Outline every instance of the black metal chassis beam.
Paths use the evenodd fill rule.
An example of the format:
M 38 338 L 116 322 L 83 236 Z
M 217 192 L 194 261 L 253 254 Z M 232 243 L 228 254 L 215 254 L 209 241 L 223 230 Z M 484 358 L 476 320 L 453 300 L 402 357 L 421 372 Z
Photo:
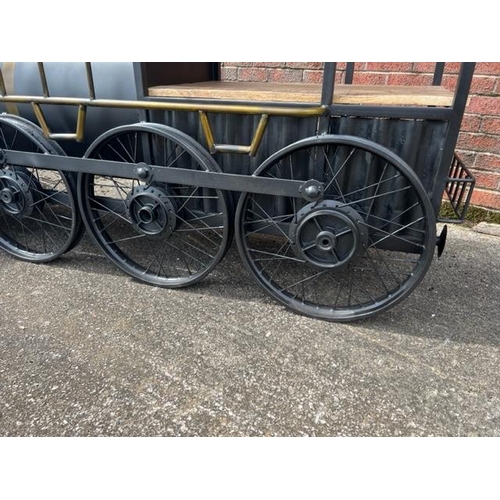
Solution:
M 454 116 L 453 108 L 433 107 L 388 106 L 360 105 L 336 105 L 334 104 L 327 107 L 329 116 L 347 116 L 369 118 L 388 118 L 433 120 L 450 121 Z
M 150 165 L 143 163 L 133 163 L 54 155 L 0 149 L 0 169 L 7 165 L 31 167 L 50 170 L 58 170 L 68 172 L 82 172 L 99 175 L 141 180 L 149 182 L 156 182 L 175 183 L 223 190 L 310 199 L 305 192 L 311 181 L 292 180 L 236 174 L 232 174 Z M 318 188 L 318 198 L 323 186 L 320 182 L 312 181 Z

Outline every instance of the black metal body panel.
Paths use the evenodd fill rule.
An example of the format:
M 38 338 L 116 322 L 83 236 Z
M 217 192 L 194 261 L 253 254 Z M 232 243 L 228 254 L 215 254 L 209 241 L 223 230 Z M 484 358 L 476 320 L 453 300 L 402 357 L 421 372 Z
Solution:
M 376 118 L 338 117 L 333 116 L 330 120 L 329 133 L 335 134 L 352 135 L 368 139 L 388 148 L 399 156 L 415 171 L 423 185 L 434 207 L 440 202 L 443 193 L 434 191 L 435 176 L 442 159 L 442 145 L 448 131 L 448 122 L 433 120 L 419 120 Z

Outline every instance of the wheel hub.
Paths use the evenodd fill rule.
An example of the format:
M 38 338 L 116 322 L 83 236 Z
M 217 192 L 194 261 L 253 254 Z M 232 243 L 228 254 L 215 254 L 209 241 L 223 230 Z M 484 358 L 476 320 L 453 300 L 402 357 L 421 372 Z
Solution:
M 334 250 L 337 242 L 337 238 L 335 234 L 330 231 L 320 231 L 317 236 L 315 242 L 317 248 L 322 251 L 328 252 Z
M 162 189 L 152 186 L 139 186 L 135 188 L 128 194 L 127 199 L 128 215 L 134 227 L 138 232 L 154 238 L 166 238 L 170 236 L 174 230 L 176 225 L 176 210 L 174 205 L 167 195 Z
M 319 203 L 311 203 L 302 208 L 297 214 L 295 220 L 290 227 L 290 236 L 295 254 L 312 266 L 322 269 L 342 270 L 352 262 L 357 260 L 365 251 L 368 241 L 368 234 L 366 226 L 362 224 L 363 219 L 355 209 L 332 200 L 325 200 Z
M 29 177 L 22 173 L 11 170 L 4 170 L 0 176 L 0 208 L 11 215 L 19 217 L 23 217 L 31 215 L 33 211 L 33 207 L 35 199 L 30 185 L 30 181 Z

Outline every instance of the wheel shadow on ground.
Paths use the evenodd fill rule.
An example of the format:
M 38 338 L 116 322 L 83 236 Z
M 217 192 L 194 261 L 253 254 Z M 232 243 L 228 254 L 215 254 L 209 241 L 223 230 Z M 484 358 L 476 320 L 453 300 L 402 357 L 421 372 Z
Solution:
M 179 292 L 208 293 L 214 296 L 239 300 L 247 300 L 250 295 L 254 295 L 256 300 L 268 301 L 273 302 L 257 285 L 244 267 L 239 257 L 235 244 L 233 244 L 224 258 L 204 280 L 188 287 L 175 289 Z M 66 254 L 61 258 L 44 265 L 60 269 L 75 270 L 96 275 L 120 276 L 125 280 L 129 280 L 142 286 L 148 287 L 153 286 L 135 279 L 124 272 L 106 257 L 87 235 L 86 235 L 76 248 Z
M 498 304 L 500 293 L 500 268 L 481 259 L 472 260 L 458 251 L 434 260 L 427 274 L 417 288 L 403 301 L 391 309 L 371 318 L 350 323 L 351 326 L 408 336 L 420 337 L 446 342 L 500 346 L 500 308 Z M 208 277 L 194 285 L 176 290 L 176 292 L 196 295 L 205 294 L 225 300 L 260 303 L 284 309 L 262 290 L 246 270 L 233 243 L 226 256 Z M 97 275 L 121 276 L 125 280 L 130 280 L 142 286 L 149 286 L 125 274 L 103 255 L 86 235 L 76 249 L 48 265 L 68 270 L 72 269 Z M 325 322 L 312 319 L 320 324 L 324 326 Z M 297 316 L 292 310 L 288 313 Z
M 460 343 L 500 347 L 500 268 L 481 259 L 471 260 L 463 256 L 445 253 L 441 259 L 435 259 L 424 279 L 408 298 L 390 310 L 371 319 L 358 323 L 367 328 L 382 329 L 388 332 L 439 340 L 448 343 Z

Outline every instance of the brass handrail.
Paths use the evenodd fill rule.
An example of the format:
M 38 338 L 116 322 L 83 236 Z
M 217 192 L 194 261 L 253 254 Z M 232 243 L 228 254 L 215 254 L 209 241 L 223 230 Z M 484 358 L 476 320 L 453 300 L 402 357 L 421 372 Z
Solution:
M 85 63 L 85 67 L 89 98 L 51 97 L 43 62 L 38 62 L 38 69 L 43 92 L 43 96 L 23 95 L 8 94 L 2 72 L 0 67 L 0 103 L 21 104 L 31 104 L 38 122 L 45 136 L 55 140 L 74 140 L 79 142 L 84 140 L 86 113 L 88 107 L 147 110 L 177 111 L 198 112 L 202 128 L 209 148 L 212 153 L 219 152 L 229 152 L 255 155 L 261 142 L 270 116 L 303 117 L 318 117 L 326 114 L 326 106 L 316 105 L 279 106 L 254 104 L 223 104 L 201 103 L 186 101 L 123 100 L 117 99 L 97 99 L 96 95 L 91 63 Z M 261 117 L 249 146 L 241 145 L 219 144 L 215 142 L 210 123 L 207 113 L 215 113 L 253 115 L 261 115 Z M 42 105 L 66 105 L 78 107 L 76 133 L 56 133 L 51 131 L 42 109 Z

